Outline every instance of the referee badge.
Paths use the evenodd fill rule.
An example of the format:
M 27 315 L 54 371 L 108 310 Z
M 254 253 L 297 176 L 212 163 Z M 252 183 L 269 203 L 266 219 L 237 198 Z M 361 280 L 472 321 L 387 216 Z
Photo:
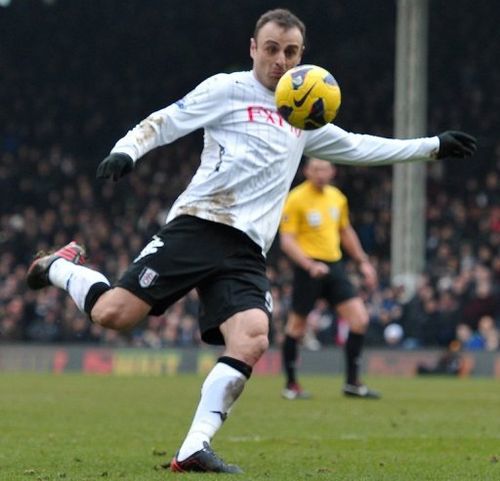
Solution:
M 139 276 L 139 285 L 143 288 L 147 288 L 154 284 L 159 275 L 156 271 L 148 267 L 144 267 Z
M 333 220 L 338 220 L 340 217 L 340 210 L 336 207 L 331 207 L 330 210 L 330 215 Z
M 306 213 L 306 215 L 308 224 L 312 227 L 317 227 L 321 225 L 322 221 L 322 217 L 321 212 L 312 210 L 311 210 Z

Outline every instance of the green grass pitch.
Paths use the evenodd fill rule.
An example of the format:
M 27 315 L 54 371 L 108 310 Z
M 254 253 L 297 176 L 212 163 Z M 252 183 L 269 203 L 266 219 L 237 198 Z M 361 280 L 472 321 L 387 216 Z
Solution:
M 340 395 L 341 379 L 337 377 L 303 377 L 302 382 L 315 394 L 312 400 L 291 402 L 280 399 L 281 377 L 256 377 L 247 386 L 244 394 L 213 442 L 213 447 L 226 461 L 239 464 L 246 472 L 238 478 L 246 480 L 300 481 L 331 480 L 460 481 L 500 479 L 500 386 L 497 379 L 408 378 L 370 378 L 370 384 L 384 393 L 381 401 L 346 399 Z M 0 374 L 0 481 L 82 481 L 99 480 L 142 481 L 204 479 L 220 479 L 221 475 L 175 474 L 156 468 L 177 450 L 189 425 L 198 399 L 202 378 L 194 375 L 171 377 L 120 377 L 104 376 L 15 374 Z

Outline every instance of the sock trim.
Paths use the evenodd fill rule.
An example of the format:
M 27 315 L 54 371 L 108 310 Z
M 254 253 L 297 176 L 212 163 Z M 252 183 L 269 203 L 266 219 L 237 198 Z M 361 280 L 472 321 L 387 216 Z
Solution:
M 242 361 L 232 357 L 228 356 L 223 356 L 218 359 L 217 363 L 218 362 L 223 363 L 235 369 L 245 376 L 248 380 L 252 373 L 253 368 L 249 365 Z
M 90 314 L 95 304 L 102 294 L 111 289 L 109 285 L 104 282 L 97 282 L 91 286 L 85 298 L 84 310 L 92 321 Z

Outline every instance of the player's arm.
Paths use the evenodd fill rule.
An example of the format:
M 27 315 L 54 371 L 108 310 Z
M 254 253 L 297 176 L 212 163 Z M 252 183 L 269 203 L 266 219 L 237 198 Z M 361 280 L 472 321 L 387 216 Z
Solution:
M 439 159 L 447 157 L 454 157 L 463 158 L 473 155 L 477 147 L 475 138 L 463 132 L 448 131 L 433 137 L 429 137 L 410 139 L 394 139 L 362 134 L 350 133 L 333 124 L 329 124 L 322 128 L 310 132 L 305 148 L 305 153 L 310 156 L 321 158 L 342 164 L 371 165 L 380 165 L 404 162 L 421 161 Z
M 97 170 L 97 178 L 105 179 L 110 178 L 115 181 L 132 171 L 137 160 L 153 149 L 171 142 L 200 128 L 208 126 L 221 117 L 224 113 L 224 101 L 227 97 L 227 86 L 231 80 L 227 75 L 219 74 L 204 81 L 182 99 L 161 110 L 154 112 L 132 129 L 122 138 L 113 147 L 109 156 L 102 161 Z
M 342 249 L 355 261 L 362 275 L 364 276 L 367 287 L 371 289 L 375 288 L 377 284 L 377 274 L 375 269 L 371 263 L 369 258 L 362 246 L 358 236 L 353 227 L 350 224 L 340 229 L 340 236 Z

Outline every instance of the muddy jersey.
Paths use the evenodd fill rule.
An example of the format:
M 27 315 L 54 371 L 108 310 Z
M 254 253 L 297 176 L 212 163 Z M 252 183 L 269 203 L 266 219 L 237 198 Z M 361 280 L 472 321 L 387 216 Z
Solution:
M 289 125 L 278 113 L 274 101 L 274 93 L 263 86 L 255 77 L 252 70 L 227 74 L 217 74 L 204 81 L 182 99 L 152 114 L 117 142 L 111 151 L 129 154 L 135 161 L 152 149 L 169 143 L 200 128 L 204 128 L 204 145 L 199 166 L 190 183 L 170 209 L 167 221 L 184 214 L 229 225 L 244 232 L 267 253 L 278 228 L 285 199 L 303 154 L 331 161 L 340 164 L 377 165 L 434 158 L 439 148 L 438 137 L 405 140 L 389 139 L 367 135 L 349 133 L 332 124 L 310 131 L 303 131 Z

